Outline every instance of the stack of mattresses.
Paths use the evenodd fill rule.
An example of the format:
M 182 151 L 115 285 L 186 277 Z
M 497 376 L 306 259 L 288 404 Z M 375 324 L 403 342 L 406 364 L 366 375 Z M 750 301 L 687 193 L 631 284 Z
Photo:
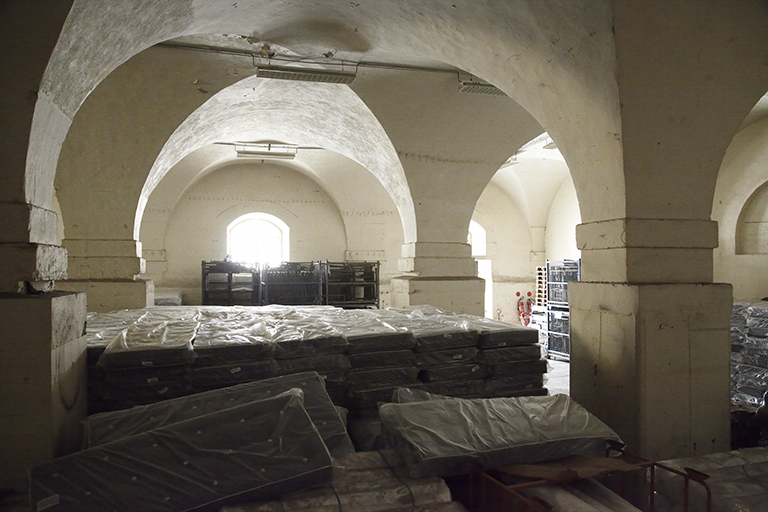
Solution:
M 382 321 L 375 312 L 366 310 L 349 311 L 333 319 L 334 324 L 341 330 L 348 342 L 347 348 L 350 364 L 346 377 L 346 391 L 342 403 L 352 411 L 349 426 L 350 435 L 358 450 L 375 450 L 383 447 L 380 435 L 381 430 L 377 406 L 380 401 L 388 401 L 397 387 L 418 383 L 418 369 L 415 365 L 415 356 L 413 349 L 415 341 L 411 332 L 403 328 L 396 328 Z
M 407 511 L 430 512 L 465 512 L 465 508 L 459 503 L 451 501 L 451 493 L 443 480 L 436 477 L 413 478 L 409 474 L 402 458 L 396 450 L 383 450 L 357 453 L 339 460 L 334 470 L 333 480 L 327 485 L 318 488 L 289 495 L 278 501 L 227 506 L 220 512 L 281 512 L 289 510 L 299 512 L 402 512 Z
M 192 396 L 197 406 L 175 400 L 154 404 L 157 410 L 123 411 L 122 424 L 133 423 L 135 428 L 121 428 L 126 437 L 110 436 L 110 441 L 35 467 L 30 471 L 30 501 L 35 510 L 54 510 L 60 512 L 135 510 L 154 512 L 215 511 L 228 504 L 278 498 L 288 493 L 328 483 L 332 478 L 332 458 L 318 430 L 304 406 L 304 393 L 298 387 L 263 399 L 252 397 L 247 401 L 242 393 L 236 396 L 222 396 L 216 391 Z
M 275 345 L 275 358 L 279 375 L 285 375 L 312 370 L 316 371 L 322 375 L 329 390 L 342 388 L 349 365 L 346 349 L 347 341 L 338 330 L 320 318 L 305 311 L 298 310 L 291 313 L 272 316 L 269 325 L 272 338 Z
M 479 332 L 477 360 L 483 364 L 487 375 L 483 396 L 487 398 L 519 396 L 546 395 L 547 391 L 544 387 L 544 376 L 547 371 L 547 362 L 542 358 L 541 347 L 538 342 L 538 330 L 520 325 L 515 325 L 476 316 L 458 315 Z
M 732 403 L 749 407 L 758 407 L 763 404 L 763 398 L 768 388 L 768 301 L 747 302 L 743 301 L 735 301 L 731 319 L 731 345 Z
M 389 400 L 393 390 L 400 386 L 419 387 L 431 392 L 466 398 L 545 393 L 542 376 L 547 364 L 540 358 L 535 329 L 498 322 L 471 315 L 456 315 L 428 306 L 381 310 L 347 310 L 326 306 L 297 306 L 237 307 L 207 306 L 199 307 L 158 307 L 135 311 L 93 315 L 89 319 L 90 359 L 99 361 L 91 373 L 90 388 L 94 411 L 113 410 L 266 378 L 313 370 L 324 376 L 327 389 L 335 404 L 351 409 L 350 419 L 376 416 L 377 403 Z
M 195 356 L 192 343 L 199 326 L 199 312 L 193 308 L 149 308 L 136 320 L 118 333 L 108 342 L 96 365 L 103 370 L 103 393 L 99 398 L 112 409 L 119 409 L 187 395 L 192 393 L 191 366 Z
M 253 309 L 240 307 L 220 307 L 201 309 L 201 323 L 194 341 L 195 358 L 192 370 L 192 381 L 195 391 L 202 391 L 221 388 L 241 383 L 260 380 L 276 376 L 278 367 L 274 359 L 274 344 L 266 322 L 263 316 Z
M 111 341 L 116 338 L 119 334 L 146 314 L 146 309 L 138 309 L 136 310 L 122 310 L 104 313 L 89 313 L 86 322 L 87 348 L 88 394 L 88 409 L 90 414 L 110 410 L 108 399 L 109 386 L 107 385 L 105 369 L 97 364 L 104 351 Z

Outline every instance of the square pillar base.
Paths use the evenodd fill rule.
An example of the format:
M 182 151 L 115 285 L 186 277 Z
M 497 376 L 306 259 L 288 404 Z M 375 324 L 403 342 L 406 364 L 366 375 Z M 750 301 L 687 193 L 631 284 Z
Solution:
M 569 284 L 571 343 L 571 394 L 573 398 L 613 428 L 622 438 L 632 452 L 654 460 L 696 456 L 730 450 L 730 348 L 729 325 L 732 306 L 732 287 L 727 284 L 676 284 L 642 285 L 574 282 Z
M 56 289 L 60 290 L 87 293 L 87 311 L 92 312 L 106 312 L 124 309 L 139 309 L 154 305 L 154 282 L 150 280 L 67 280 L 56 282 Z
M 86 339 L 83 335 L 86 316 L 85 294 L 53 292 L 40 295 L 0 294 L 0 323 L 3 327 L 3 335 L 0 339 L 0 450 L 3 462 L 0 466 L 0 488 L 27 489 L 27 470 L 37 464 L 80 449 L 82 442 L 81 422 L 87 414 Z
M 485 281 L 477 277 L 423 277 L 404 276 L 391 279 L 390 301 L 392 307 L 400 307 L 412 305 L 431 305 L 439 308 L 457 313 L 471 314 L 480 316 L 484 316 L 484 301 Z

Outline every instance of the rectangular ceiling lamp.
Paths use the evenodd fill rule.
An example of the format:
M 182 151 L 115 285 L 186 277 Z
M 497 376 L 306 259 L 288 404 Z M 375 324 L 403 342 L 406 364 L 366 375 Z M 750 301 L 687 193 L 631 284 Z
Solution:
M 505 96 L 505 93 L 491 84 L 487 83 L 468 81 L 460 81 L 459 92 L 500 96 Z
M 294 159 L 297 152 L 297 148 L 292 146 L 282 145 L 275 145 L 267 144 L 261 145 L 235 144 L 236 154 L 237 158 L 275 159 Z
M 272 66 L 259 66 L 257 69 L 257 77 L 289 80 L 309 82 L 316 82 L 342 84 L 348 84 L 352 83 L 356 76 L 354 73 L 349 73 L 307 68 L 295 68 Z

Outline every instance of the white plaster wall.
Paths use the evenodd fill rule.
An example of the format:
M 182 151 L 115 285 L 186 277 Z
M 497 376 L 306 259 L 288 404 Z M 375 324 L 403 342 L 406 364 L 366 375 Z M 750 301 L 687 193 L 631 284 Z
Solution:
M 577 248 L 575 232 L 577 225 L 581 223 L 579 204 L 572 179 L 569 177 L 561 186 L 552 203 L 548 217 L 545 238 L 547 260 L 581 259 L 581 251 Z
M 300 173 L 272 163 L 261 164 L 256 163 L 239 163 L 208 174 L 187 189 L 169 217 L 165 240 L 167 269 L 160 282 L 162 287 L 181 289 L 190 303 L 200 303 L 200 266 L 202 260 L 220 260 L 226 256 L 226 229 L 230 222 L 244 214 L 258 211 L 277 216 L 290 227 L 290 260 L 295 261 L 314 261 L 321 260 L 344 261 L 346 246 L 346 237 L 342 218 L 336 205 L 317 184 Z
M 534 291 L 535 277 L 531 263 L 531 254 L 532 246 L 531 233 L 524 216 L 504 189 L 492 181 L 479 198 L 472 218 L 487 230 L 487 257 L 492 260 L 494 317 L 498 317 L 498 310 L 501 309 L 501 319 L 510 322 L 519 322 L 517 314 L 517 292 L 524 294 Z
M 404 234 L 397 207 L 385 188 L 373 174 L 356 162 L 337 153 L 324 150 L 300 150 L 297 158 L 289 162 L 279 162 L 280 166 L 289 168 L 311 180 L 323 191 L 338 208 L 347 234 L 345 260 L 380 261 L 381 307 L 389 306 L 389 283 L 392 277 L 399 274 L 398 265 Z M 210 145 L 190 154 L 169 171 L 150 196 L 140 230 L 144 258 L 147 263 L 147 274 L 163 287 L 168 266 L 165 247 L 166 232 L 170 217 L 190 183 L 227 166 L 243 164 L 232 157 L 234 152 L 230 146 Z M 281 189 L 274 189 L 273 198 L 281 199 Z M 217 162 L 209 167 L 204 164 L 212 160 Z
M 714 282 L 732 283 L 734 298 L 753 299 L 768 296 L 768 257 L 763 254 L 737 254 L 737 238 L 739 230 L 739 218 L 753 195 L 768 182 L 768 175 L 765 164 L 768 159 L 768 119 L 764 118 L 747 126 L 735 136 L 722 162 L 715 192 L 712 214 L 712 219 L 718 222 L 719 234 L 719 245 L 714 251 Z M 740 233 L 744 237 L 748 233 Z

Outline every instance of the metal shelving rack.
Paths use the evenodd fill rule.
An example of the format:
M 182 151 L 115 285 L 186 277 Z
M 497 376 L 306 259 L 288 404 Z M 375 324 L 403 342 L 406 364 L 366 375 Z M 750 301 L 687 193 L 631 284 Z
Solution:
M 356 308 L 379 307 L 379 278 L 380 262 L 354 261 L 344 262 L 324 262 L 323 296 L 324 294 L 325 304 L 346 308 Z
M 285 262 L 280 265 L 251 266 L 227 261 L 202 261 L 202 305 L 262 305 L 273 304 L 296 305 L 331 305 L 344 308 L 367 308 L 380 306 L 380 289 L 379 280 L 380 262 L 353 261 L 339 262 Z
M 547 261 L 546 266 L 547 312 L 547 342 L 546 349 L 547 357 L 551 359 L 570 361 L 571 348 L 570 331 L 570 317 L 567 288 L 570 281 L 580 281 L 580 260 L 565 260 L 561 261 Z
M 263 268 L 261 285 L 262 289 L 263 304 L 304 305 L 319 305 L 323 303 L 322 294 L 322 272 L 319 262 L 285 262 L 278 266 Z
M 261 281 L 259 268 L 227 261 L 202 261 L 202 304 L 207 305 L 259 305 L 261 301 Z

